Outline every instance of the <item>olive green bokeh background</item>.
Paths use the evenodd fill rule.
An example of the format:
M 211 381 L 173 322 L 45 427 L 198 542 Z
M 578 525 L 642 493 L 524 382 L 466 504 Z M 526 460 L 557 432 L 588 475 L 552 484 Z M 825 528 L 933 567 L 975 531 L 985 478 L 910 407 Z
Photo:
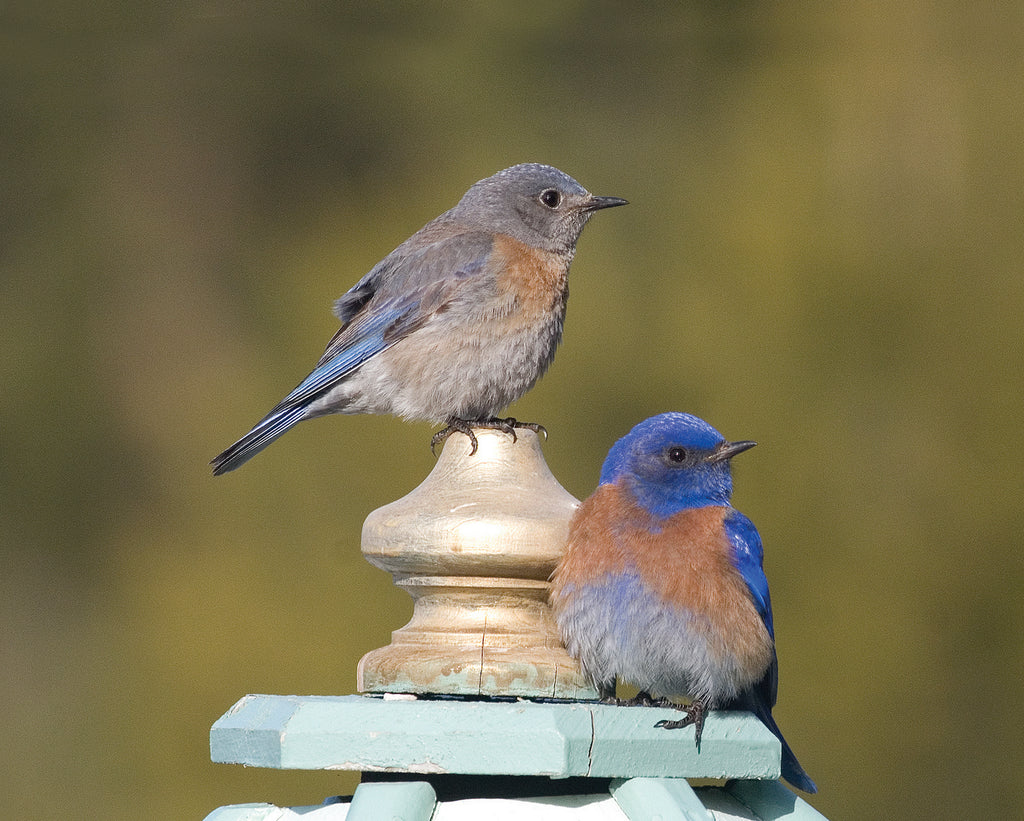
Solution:
M 329 305 L 387 252 L 481 178 L 518 161 L 552 162 L 598 193 L 629 197 L 630 207 L 597 215 L 579 243 L 565 341 L 549 374 L 511 413 L 547 425 L 546 457 L 557 478 L 579 498 L 592 491 L 606 449 L 634 423 L 664 409 L 698 412 L 728 436 L 761 442 L 737 462 L 736 504 L 756 521 L 765 540 L 781 660 L 779 723 L 822 791 L 812 802 L 831 818 L 1014 817 L 1024 799 L 1021 688 L 1024 659 L 1020 409 L 1024 398 L 1022 235 L 1024 224 L 1024 8 L 1018 3 L 910 3 L 654 3 L 626 13 L 618 3 L 548 2 L 509 4 L 60 3 L 0 11 L 0 373 L 0 698 L 4 817 L 201 818 L 217 805 L 258 800 L 300 805 L 353 789 L 353 776 L 246 770 L 208 762 L 208 726 L 243 693 L 352 693 L 356 660 L 407 621 L 410 601 L 358 555 L 359 528 L 366 513 L 410 490 L 430 471 L 429 428 L 388 418 L 336 417 L 301 426 L 237 473 L 214 481 L 206 465 L 307 373 L 336 327 Z

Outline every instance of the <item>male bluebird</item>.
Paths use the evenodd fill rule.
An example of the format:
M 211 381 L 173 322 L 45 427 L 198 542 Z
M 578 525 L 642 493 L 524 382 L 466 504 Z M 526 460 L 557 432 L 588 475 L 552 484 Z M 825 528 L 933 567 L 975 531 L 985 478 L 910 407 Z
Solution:
M 815 784 L 802 769 L 771 715 L 777 694 L 777 663 L 769 589 L 762 565 L 762 543 L 753 523 L 729 504 L 732 490 L 730 458 L 754 446 L 750 441 L 729 442 L 703 420 L 685 413 L 665 413 L 640 423 L 612 447 L 603 466 L 598 489 L 580 506 L 572 521 L 567 550 L 553 575 L 551 604 L 567 649 L 577 657 L 605 700 L 614 701 L 616 676 L 642 689 L 633 703 L 667 703 L 665 696 L 690 696 L 686 719 L 657 724 L 671 729 L 694 723 L 698 748 L 706 710 L 751 710 L 782 743 L 782 777 L 805 792 L 816 792 Z M 653 702 L 651 693 L 664 697 Z
M 455 207 L 434 219 L 395 249 L 335 303 L 335 312 L 342 324 L 313 371 L 244 437 L 212 460 L 214 475 L 237 468 L 300 421 L 332 413 L 383 413 L 448 425 L 434 437 L 433 445 L 455 430 L 467 434 L 476 450 L 472 427 L 492 427 L 514 433 L 514 427 L 540 428 L 495 416 L 529 390 L 549 366 L 562 335 L 568 293 L 567 274 L 582 229 L 595 210 L 627 204 L 625 199 L 592 195 L 575 180 L 554 167 L 538 164 L 519 164 L 473 184 Z

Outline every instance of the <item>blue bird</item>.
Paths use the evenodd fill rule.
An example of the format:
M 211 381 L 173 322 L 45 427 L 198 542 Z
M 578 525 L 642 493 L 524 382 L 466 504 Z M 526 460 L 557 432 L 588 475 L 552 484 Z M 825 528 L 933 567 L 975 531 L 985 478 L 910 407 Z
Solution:
M 686 711 L 686 718 L 657 724 L 672 729 L 694 724 L 698 749 L 706 711 L 714 709 L 751 711 L 781 741 L 783 777 L 794 786 L 812 794 L 817 788 L 799 763 L 771 715 L 777 698 L 778 670 L 770 595 L 763 568 L 761 539 L 752 521 L 731 506 L 731 458 L 755 445 L 752 441 L 729 442 L 703 420 L 685 413 L 665 413 L 638 424 L 611 448 L 602 468 L 599 487 L 578 509 L 571 524 L 567 550 L 552 576 L 551 605 L 565 645 L 607 701 L 613 702 L 617 677 L 641 689 L 631 703 L 672 705 Z M 666 700 L 672 696 L 690 698 L 690 703 L 682 707 Z
M 496 417 L 499 412 L 527 392 L 550 365 L 562 334 L 568 294 L 568 272 L 582 228 L 596 210 L 627 204 L 625 199 L 592 195 L 570 176 L 548 165 L 521 163 L 474 184 L 456 206 L 428 223 L 395 249 L 335 303 L 335 312 L 342 324 L 313 371 L 245 436 L 211 461 L 215 476 L 236 469 L 300 421 L 334 413 L 377 413 L 447 425 L 432 439 L 432 446 L 454 431 L 465 433 L 477 449 L 472 427 L 497 428 L 513 434 L 516 427 L 541 427 Z

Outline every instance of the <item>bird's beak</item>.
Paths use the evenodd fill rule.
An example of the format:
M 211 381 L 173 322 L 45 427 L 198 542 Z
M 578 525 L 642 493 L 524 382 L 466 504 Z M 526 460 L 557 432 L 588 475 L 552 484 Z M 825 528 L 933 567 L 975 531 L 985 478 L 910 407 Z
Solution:
M 710 461 L 717 462 L 730 459 L 736 455 L 753 447 L 758 443 L 747 440 L 732 442 L 723 442 L 713 451 L 710 457 Z
M 620 206 L 628 204 L 627 200 L 622 198 L 610 196 L 594 196 L 592 195 L 583 207 L 583 210 L 590 212 L 602 209 Z

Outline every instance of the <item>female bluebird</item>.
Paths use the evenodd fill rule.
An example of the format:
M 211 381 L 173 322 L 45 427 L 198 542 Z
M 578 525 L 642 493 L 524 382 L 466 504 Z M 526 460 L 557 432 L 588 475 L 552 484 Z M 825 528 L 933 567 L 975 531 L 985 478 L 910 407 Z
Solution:
M 567 551 L 553 575 L 551 602 L 566 648 L 577 657 L 605 700 L 613 701 L 617 676 L 642 689 L 633 703 L 654 703 L 649 695 L 691 697 L 684 720 L 658 722 L 668 729 L 694 724 L 699 747 L 705 713 L 711 709 L 750 710 L 778 737 L 782 746 L 782 776 L 793 785 L 812 794 L 817 789 L 795 757 L 771 715 L 777 694 L 777 662 L 768 585 L 762 566 L 762 542 L 752 522 L 730 505 L 732 486 L 730 458 L 756 445 L 749 441 L 729 442 L 703 420 L 685 413 L 666 413 L 641 422 L 612 447 L 602 468 L 599 488 L 578 508 L 571 525 Z
M 626 204 L 623 198 L 594 196 L 572 178 L 551 166 L 521 163 L 474 184 L 455 207 L 433 220 L 396 248 L 335 303 L 335 312 L 342 323 L 314 370 L 249 433 L 211 461 L 215 475 L 234 470 L 300 421 L 332 413 L 388 413 L 449 426 L 434 436 L 433 445 L 455 430 L 467 434 L 477 449 L 471 426 L 499 428 L 514 434 L 515 419 L 497 419 L 495 415 L 529 390 L 550 365 L 562 334 L 568 292 L 567 275 L 582 228 L 596 210 Z

